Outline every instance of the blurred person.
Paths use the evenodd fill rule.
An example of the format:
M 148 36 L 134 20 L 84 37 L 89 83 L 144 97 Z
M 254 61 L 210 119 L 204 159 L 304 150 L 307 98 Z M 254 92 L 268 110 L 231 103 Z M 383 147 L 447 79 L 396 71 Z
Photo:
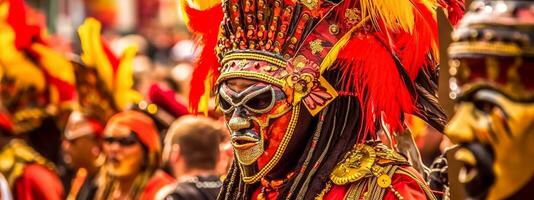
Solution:
M 99 122 L 84 115 L 79 111 L 73 111 L 70 116 L 64 133 L 64 137 L 62 145 L 65 163 L 71 168 L 77 172 L 71 183 L 70 190 L 67 196 L 67 200 L 76 199 L 94 199 L 94 195 L 96 188 L 94 181 L 99 170 L 105 160 L 104 156 L 101 151 L 103 125 Z
M 159 135 L 151 118 L 137 111 L 123 111 L 113 116 L 108 122 L 105 128 L 104 133 L 103 151 L 106 156 L 106 161 L 101 171 L 101 175 L 97 181 L 98 188 L 96 194 L 96 199 L 136 199 L 145 200 L 154 199 L 157 191 L 162 187 L 172 181 L 172 178 L 159 169 L 161 149 L 160 144 Z
M 171 126 L 165 138 L 163 158 L 171 168 L 177 181 L 176 183 L 166 186 L 164 190 L 158 193 L 158 197 L 167 200 L 209 200 L 216 199 L 222 184 L 220 180 L 216 169 L 220 154 L 220 146 L 224 132 L 222 126 L 218 126 L 218 122 L 206 117 L 184 116 L 175 121 Z
M 74 87 L 74 75 L 72 63 L 61 54 L 52 49 L 47 42 L 49 38 L 45 37 L 46 29 L 34 23 L 35 17 L 25 12 L 27 7 L 22 0 L 12 0 L 8 1 L 0 1 L 0 6 L 3 12 L 0 13 L 0 55 L 0 69 L 1 75 L 0 100 L 4 114 L 2 114 L 2 125 L 11 124 L 8 128 L 1 130 L 0 138 L 0 171 L 5 177 L 14 199 L 63 199 L 64 195 L 63 185 L 58 176 L 55 162 L 60 162 L 61 132 L 59 127 L 64 127 L 73 104 L 75 94 Z
M 43 156 L 54 163 L 59 163 L 60 159 L 61 133 L 60 128 L 64 127 L 68 115 L 71 110 L 75 95 L 74 84 L 74 75 L 70 61 L 60 53 L 53 49 L 49 44 L 50 37 L 46 35 L 46 29 L 43 25 L 44 21 L 37 12 L 28 12 L 28 6 L 21 0 L 0 1 L 4 12 L 0 13 L 0 45 L 4 48 L 0 49 L 0 63 L 2 79 L 2 90 L 1 101 L 7 113 L 11 114 L 11 119 L 15 125 L 14 131 L 18 134 L 24 134 L 28 144 Z
M 2 196 L 11 193 L 14 199 L 23 200 L 38 200 L 42 199 L 53 200 L 58 200 L 63 199 L 63 186 L 56 172 L 55 165 L 40 154 L 27 144 L 27 136 L 23 134 L 16 134 L 6 115 L 1 113 L 0 120 L 0 172 L 5 178 L 10 190 L 9 192 L 2 192 Z M 3 186 L 2 190 L 7 189 Z
M 478 0 L 472 2 L 469 11 L 452 35 L 453 40 L 448 50 L 450 61 L 450 97 L 456 100 L 456 112 L 445 129 L 445 133 L 450 140 L 460 146 L 448 163 L 460 165 L 460 169 L 448 176 L 464 189 L 468 199 L 533 199 L 534 181 L 534 42 L 534 1 L 509 0 L 501 1 L 488 1 Z

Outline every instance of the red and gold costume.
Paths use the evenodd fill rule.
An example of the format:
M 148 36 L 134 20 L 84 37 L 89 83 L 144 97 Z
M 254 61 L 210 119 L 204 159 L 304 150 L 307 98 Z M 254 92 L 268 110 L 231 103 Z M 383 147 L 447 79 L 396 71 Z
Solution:
M 189 27 L 198 37 L 202 49 L 193 76 L 190 100 L 193 110 L 204 112 L 212 90 L 217 95 L 218 107 L 225 116 L 236 158 L 218 198 L 226 199 L 430 199 L 434 197 L 410 163 L 399 151 L 404 152 L 394 141 L 412 137 L 401 137 L 404 127 L 405 114 L 416 115 L 441 131 L 446 120 L 436 98 L 438 62 L 436 8 L 445 7 L 452 22 L 457 21 L 463 12 L 463 1 L 403 0 L 239 0 L 207 1 L 183 0 Z M 377 140 L 379 134 L 384 134 L 392 146 L 388 147 Z
M 0 150 L 0 164 L 1 162 L 0 172 L 5 175 L 9 185 L 12 190 L 12 194 L 15 199 L 28 200 L 48 199 L 55 200 L 63 199 L 63 187 L 55 171 L 54 164 L 43 157 L 29 146 L 22 140 L 14 139 Z
M 455 176 L 470 199 L 531 199 L 534 186 L 534 130 L 532 126 L 534 122 L 534 55 L 534 1 L 525 1 L 505 0 L 503 1 L 473 1 L 471 8 L 452 35 L 453 41 L 449 47 L 450 65 L 450 96 L 456 100 L 456 113 L 445 130 L 446 135 L 454 142 L 459 144 L 460 149 L 453 154 L 451 163 L 460 161 L 461 169 L 457 174 L 449 173 Z M 463 193 L 459 191 L 451 191 L 451 196 Z
M 65 113 L 69 111 L 74 95 L 74 75 L 71 62 L 59 53 L 52 50 L 48 45 L 42 27 L 35 21 L 35 17 L 25 12 L 26 6 L 22 0 L 2 0 L 0 4 L 0 54 L 0 64 L 1 84 L 0 94 L 3 110 L 8 115 L 7 119 L 14 125 L 7 131 L 2 131 L 2 144 L 0 152 L 0 172 L 7 178 L 14 199 L 63 199 L 63 187 L 56 172 L 53 161 L 59 161 L 60 134 L 59 127 L 63 122 L 62 118 Z

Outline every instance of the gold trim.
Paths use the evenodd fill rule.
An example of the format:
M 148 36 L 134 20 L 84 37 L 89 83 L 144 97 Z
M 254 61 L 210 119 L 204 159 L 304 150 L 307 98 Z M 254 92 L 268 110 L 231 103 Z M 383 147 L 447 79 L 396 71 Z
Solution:
M 223 67 L 227 62 L 228 62 L 232 60 L 251 60 L 264 61 L 282 68 L 285 68 L 287 65 L 287 61 L 271 56 L 269 56 L 257 53 L 249 52 L 237 52 L 233 53 L 230 53 L 224 56 L 220 62 Z
M 473 92 L 474 91 L 482 88 L 486 88 L 490 89 L 495 90 L 501 93 L 515 101 L 529 101 L 533 99 L 534 99 L 534 92 L 528 91 L 524 89 L 515 91 L 513 90 L 507 89 L 505 85 L 500 84 L 482 81 L 477 81 L 475 82 L 467 83 L 462 85 L 461 87 L 461 91 L 460 95 L 468 94 Z
M 299 104 L 294 107 L 291 119 L 285 134 L 275 154 L 271 160 L 255 175 L 247 177 L 243 177 L 243 181 L 247 184 L 252 184 L 257 182 L 263 177 L 269 173 L 280 160 L 289 142 L 292 137 L 294 130 L 296 127 L 300 110 L 300 104 Z M 242 167 L 240 164 L 241 171 L 243 171 Z
M 237 78 L 249 78 L 257 80 L 262 81 L 276 85 L 280 87 L 284 87 L 285 86 L 285 82 L 281 80 L 269 75 L 251 71 L 232 71 L 228 72 L 225 72 L 220 75 L 218 79 L 216 84 L 220 84 L 223 81 L 228 79 Z
M 516 56 L 520 56 L 525 51 L 515 44 L 499 42 L 472 41 L 474 42 L 459 42 L 451 44 L 448 50 L 449 55 L 453 57 L 459 54 L 477 53 L 492 54 L 503 55 Z

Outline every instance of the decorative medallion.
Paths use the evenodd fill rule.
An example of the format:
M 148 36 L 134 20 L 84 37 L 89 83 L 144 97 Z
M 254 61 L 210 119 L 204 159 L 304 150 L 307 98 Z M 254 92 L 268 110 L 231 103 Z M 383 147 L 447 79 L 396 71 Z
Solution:
M 309 44 L 311 50 L 314 55 L 323 51 L 324 49 L 323 44 L 322 46 L 322 41 L 319 39 L 317 39 L 313 41 Z
M 290 60 L 287 70 L 290 74 L 286 80 L 287 86 L 294 89 L 293 98 L 294 105 L 302 101 L 312 115 L 314 115 L 331 101 L 332 101 L 337 94 L 333 88 L 320 76 L 320 66 L 301 55 L 297 55 L 294 59 Z
M 360 10 L 356 8 L 351 8 L 353 9 L 347 9 L 345 12 L 345 21 L 348 26 L 353 26 L 357 24 L 357 23 L 361 21 L 361 12 Z
M 392 181 L 390 177 L 388 175 L 384 174 L 383 174 L 379 176 L 377 180 L 377 184 L 382 188 L 386 188 L 390 186 Z
M 353 182 L 362 178 L 367 177 L 372 175 L 371 169 L 375 162 L 376 156 L 375 150 L 370 146 L 364 144 L 360 144 L 354 149 L 347 153 L 344 158 L 334 169 L 330 176 L 330 180 L 337 185 L 344 185 L 348 183 Z

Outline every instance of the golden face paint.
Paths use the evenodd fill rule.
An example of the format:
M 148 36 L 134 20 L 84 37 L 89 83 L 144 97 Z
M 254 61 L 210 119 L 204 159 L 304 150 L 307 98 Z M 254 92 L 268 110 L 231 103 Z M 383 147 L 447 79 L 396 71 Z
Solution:
M 529 182 L 534 176 L 534 160 L 529 158 L 534 158 L 534 130 L 532 126 L 534 125 L 534 103 L 528 102 L 519 102 L 512 100 L 502 93 L 494 89 L 480 89 L 463 94 L 468 97 L 459 103 L 456 114 L 452 119 L 445 131 L 447 135 L 453 142 L 457 143 L 466 144 L 476 142 L 490 146 L 494 154 L 493 171 L 495 175 L 495 182 L 489 190 L 488 199 L 503 199 L 515 193 Z M 456 156 L 462 161 L 472 160 L 464 148 L 462 151 L 458 151 Z M 463 181 L 469 184 L 469 178 Z M 472 167 L 476 165 L 476 161 L 473 161 Z M 466 172 L 465 177 L 469 177 L 468 172 Z

